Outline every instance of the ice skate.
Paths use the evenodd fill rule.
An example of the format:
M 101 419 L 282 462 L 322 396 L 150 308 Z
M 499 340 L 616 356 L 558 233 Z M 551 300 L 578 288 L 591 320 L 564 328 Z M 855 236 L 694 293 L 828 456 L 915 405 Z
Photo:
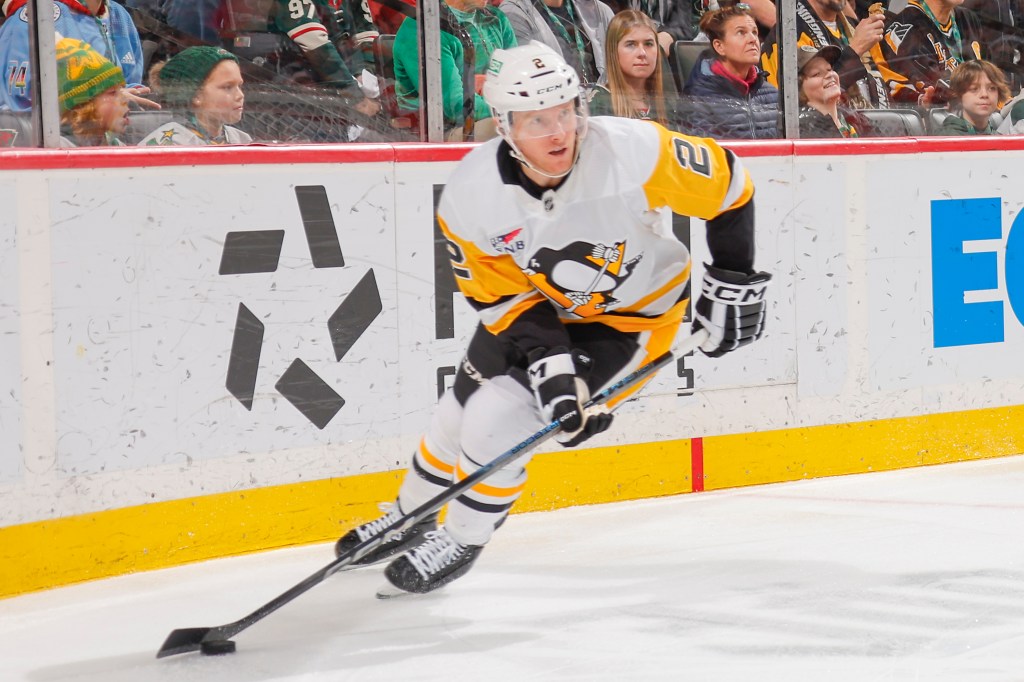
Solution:
M 386 540 L 362 557 L 351 564 L 355 566 L 366 566 L 381 562 L 416 546 L 425 540 L 425 534 L 437 529 L 437 513 L 425 518 L 408 530 Z M 340 556 L 399 520 L 403 515 L 397 503 L 390 505 L 382 505 L 382 511 L 387 511 L 383 516 L 373 521 L 363 524 L 348 532 L 337 541 L 335 548 L 335 556 Z
M 385 571 L 385 576 L 392 586 L 403 592 L 423 594 L 433 591 L 468 573 L 484 546 L 478 545 L 463 545 L 456 542 L 443 527 L 426 534 L 423 542 L 403 555 L 391 562 Z M 381 596 L 392 596 L 385 592 Z

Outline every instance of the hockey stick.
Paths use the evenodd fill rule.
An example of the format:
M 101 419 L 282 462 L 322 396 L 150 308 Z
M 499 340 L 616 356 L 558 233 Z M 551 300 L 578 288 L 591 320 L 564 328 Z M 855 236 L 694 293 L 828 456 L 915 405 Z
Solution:
M 221 626 L 178 629 L 172 631 L 156 655 L 160 658 L 200 650 L 206 653 L 225 653 L 235 650 L 229 639 L 256 623 L 334 574 L 344 569 L 394 535 L 406 531 L 496 471 L 515 461 L 557 433 L 562 423 L 556 419 L 475 472 L 396 521 L 380 532 L 357 545 L 299 583 L 239 620 Z M 667 352 L 631 373 L 592 397 L 583 408 L 587 408 L 603 404 L 629 386 L 651 375 L 675 358 L 672 352 Z M 696 349 L 707 337 L 707 330 L 700 330 L 683 341 L 677 349 L 677 354 L 686 355 Z

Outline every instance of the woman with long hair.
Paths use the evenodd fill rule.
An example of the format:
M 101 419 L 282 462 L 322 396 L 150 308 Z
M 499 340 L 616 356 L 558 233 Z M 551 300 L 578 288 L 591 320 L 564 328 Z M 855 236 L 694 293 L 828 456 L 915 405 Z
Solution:
M 767 82 L 767 75 L 760 67 L 761 50 L 758 29 L 749 5 L 739 2 L 719 0 L 719 9 L 706 12 L 701 19 L 700 28 L 709 37 L 711 50 L 695 65 L 685 89 L 683 102 L 690 108 L 684 131 L 709 137 L 739 139 L 775 138 L 779 136 L 778 90 Z
M 656 121 L 666 126 L 670 126 L 669 106 L 665 99 L 663 84 L 663 69 L 657 34 L 657 27 L 651 18 L 637 10 L 624 10 L 614 16 L 609 25 L 606 38 L 606 86 L 595 86 L 590 101 L 590 112 L 594 115 L 607 115 Z

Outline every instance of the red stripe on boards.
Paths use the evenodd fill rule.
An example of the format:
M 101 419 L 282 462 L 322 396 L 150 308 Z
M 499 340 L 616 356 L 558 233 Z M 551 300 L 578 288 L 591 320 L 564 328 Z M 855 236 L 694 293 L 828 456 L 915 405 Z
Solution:
M 691 439 L 691 466 L 692 488 L 692 492 L 704 492 L 704 467 L 703 444 L 703 439 L 699 437 Z

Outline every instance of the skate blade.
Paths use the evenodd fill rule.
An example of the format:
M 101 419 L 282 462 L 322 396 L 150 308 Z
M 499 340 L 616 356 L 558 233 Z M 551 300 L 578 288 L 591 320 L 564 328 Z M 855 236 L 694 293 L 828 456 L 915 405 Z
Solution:
M 414 593 L 403 590 L 389 583 L 387 583 L 378 589 L 376 593 L 376 598 L 382 600 L 388 600 L 411 596 L 414 596 Z

